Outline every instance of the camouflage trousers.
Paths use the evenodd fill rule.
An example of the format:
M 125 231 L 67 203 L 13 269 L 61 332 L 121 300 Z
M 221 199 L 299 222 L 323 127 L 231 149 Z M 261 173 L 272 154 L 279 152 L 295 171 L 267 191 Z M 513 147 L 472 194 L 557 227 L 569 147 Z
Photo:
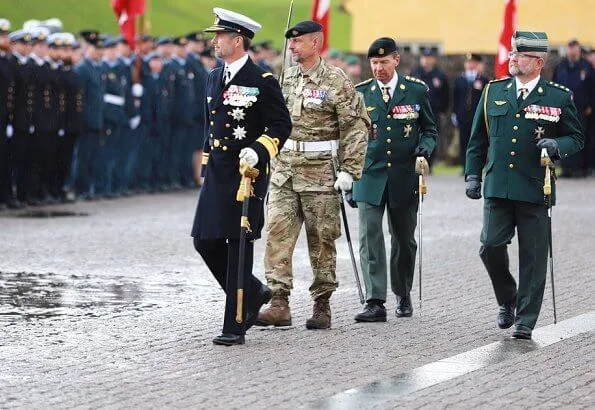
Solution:
M 293 253 L 302 225 L 305 225 L 310 261 L 313 272 L 313 281 L 309 289 L 312 298 L 316 299 L 320 296 L 334 292 L 338 285 L 336 278 L 336 255 L 335 240 L 341 235 L 340 208 L 338 194 L 334 192 L 295 192 L 292 187 L 292 179 L 288 179 L 282 186 L 271 185 L 269 196 L 267 219 L 267 236 L 264 261 L 266 281 L 274 294 L 289 295 L 293 286 L 292 259 Z

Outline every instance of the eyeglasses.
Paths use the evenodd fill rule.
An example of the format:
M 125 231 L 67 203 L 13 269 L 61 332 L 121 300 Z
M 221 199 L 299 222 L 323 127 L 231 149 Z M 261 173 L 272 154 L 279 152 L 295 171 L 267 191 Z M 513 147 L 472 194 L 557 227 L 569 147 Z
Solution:
M 514 52 L 509 52 L 508 56 L 512 59 L 513 58 L 533 58 L 537 59 L 542 58 L 539 56 L 528 54 L 521 53 L 513 51 Z

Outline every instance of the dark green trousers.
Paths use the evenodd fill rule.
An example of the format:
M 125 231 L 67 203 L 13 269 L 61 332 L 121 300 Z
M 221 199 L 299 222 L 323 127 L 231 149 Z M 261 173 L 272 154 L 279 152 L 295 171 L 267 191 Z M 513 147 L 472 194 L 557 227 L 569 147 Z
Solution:
M 498 304 L 502 305 L 517 297 L 515 323 L 533 329 L 537 320 L 541 307 L 545 285 L 547 270 L 548 244 L 548 219 L 546 206 L 525 202 L 504 199 L 486 198 L 484 202 L 483 229 L 481 235 L 481 241 L 480 256 L 486 268 L 492 282 Z M 518 289 L 514 278 L 510 272 L 507 246 L 515 235 L 515 227 L 518 233 L 519 253 L 519 282 Z
M 386 301 L 387 291 L 387 262 L 382 223 L 385 209 L 386 207 L 389 230 L 391 238 L 390 269 L 391 287 L 394 294 L 403 297 L 409 294 L 413 280 L 417 247 L 415 232 L 417 221 L 417 202 L 407 207 L 390 208 L 385 205 L 377 206 L 358 201 L 360 260 L 366 291 L 366 300 L 376 299 Z

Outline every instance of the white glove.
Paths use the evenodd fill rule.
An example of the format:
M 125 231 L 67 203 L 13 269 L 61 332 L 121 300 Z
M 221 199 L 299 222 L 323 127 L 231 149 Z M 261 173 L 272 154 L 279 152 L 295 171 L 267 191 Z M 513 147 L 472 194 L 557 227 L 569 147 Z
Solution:
M 10 124 L 8 124 L 6 128 L 6 136 L 7 138 L 11 138 L 13 136 L 14 132 L 13 126 Z
M 353 177 L 349 174 L 343 171 L 340 171 L 337 178 L 335 183 L 334 184 L 334 189 L 338 191 L 338 190 L 345 191 L 343 192 L 351 191 L 353 183 Z
M 58 131 L 58 135 L 59 137 L 63 137 L 65 134 L 65 133 L 64 129 L 59 129 Z
M 143 86 L 139 83 L 136 83 L 132 85 L 132 89 L 131 89 L 133 97 L 139 98 L 143 96 L 143 92 L 144 92 Z
M 416 157 L 415 171 L 417 174 L 426 175 L 429 173 L 429 165 L 425 157 Z
M 458 123 L 456 114 L 454 113 L 452 113 L 451 116 L 451 123 L 454 125 L 452 126 L 458 127 Z
M 250 167 L 253 167 L 258 163 L 259 159 L 257 152 L 254 149 L 250 148 L 244 148 L 240 151 L 239 156 L 239 160 L 244 159 Z
M 139 125 L 141 121 L 141 117 L 142 116 L 138 115 L 137 116 L 130 118 L 129 123 L 130 128 L 133 130 L 135 130 Z

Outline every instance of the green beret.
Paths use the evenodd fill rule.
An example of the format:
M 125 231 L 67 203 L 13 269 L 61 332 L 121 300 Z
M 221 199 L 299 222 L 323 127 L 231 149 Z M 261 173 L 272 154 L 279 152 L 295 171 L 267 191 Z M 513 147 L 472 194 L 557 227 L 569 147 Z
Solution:
M 383 37 L 374 41 L 370 46 L 367 53 L 368 58 L 379 57 L 385 57 L 393 54 L 398 53 L 398 48 L 396 43 L 394 39 L 387 37 Z
M 354 65 L 358 65 L 359 63 L 359 59 L 357 56 L 353 55 L 348 55 L 345 59 L 345 61 L 349 66 Z
M 342 58 L 342 54 L 339 50 L 335 49 L 329 49 L 328 54 L 327 52 L 327 57 L 333 59 L 337 59 Z
M 513 36 L 512 41 L 512 50 L 520 52 L 548 52 L 548 48 L 549 44 L 547 34 L 543 32 L 516 31 Z

